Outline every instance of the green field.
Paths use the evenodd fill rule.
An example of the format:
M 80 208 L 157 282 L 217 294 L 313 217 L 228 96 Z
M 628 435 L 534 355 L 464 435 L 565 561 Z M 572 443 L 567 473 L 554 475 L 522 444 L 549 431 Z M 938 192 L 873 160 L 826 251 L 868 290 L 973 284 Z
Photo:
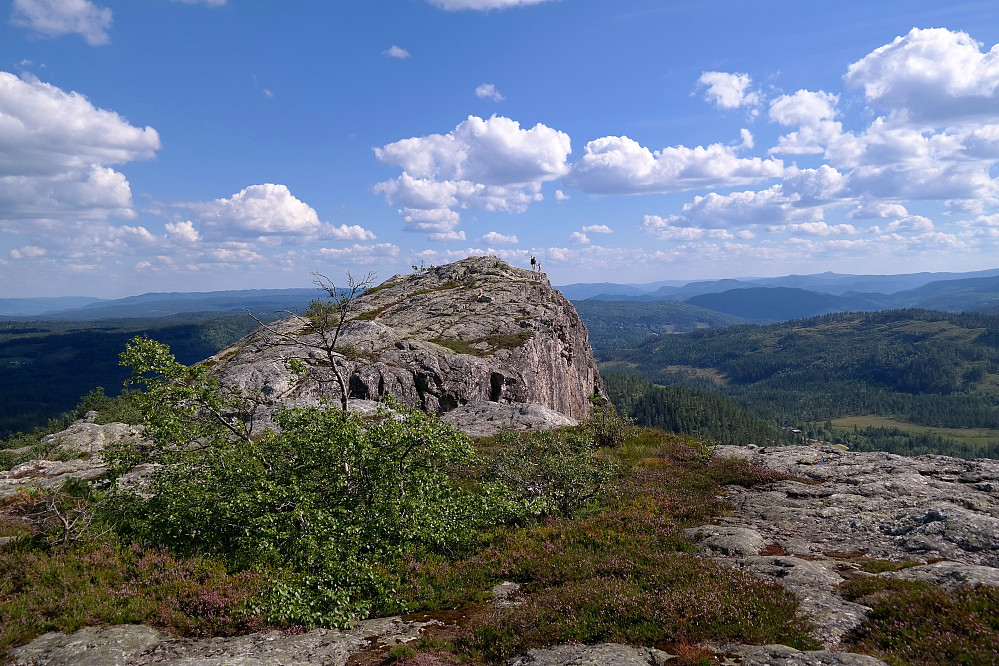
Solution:
M 976 428 L 953 428 L 924 426 L 875 415 L 867 415 L 836 418 L 830 421 L 835 429 L 852 432 L 855 428 L 860 430 L 868 427 L 881 428 L 893 428 L 916 434 L 932 435 L 965 443 L 974 446 L 982 446 L 992 443 L 999 442 L 999 430 Z

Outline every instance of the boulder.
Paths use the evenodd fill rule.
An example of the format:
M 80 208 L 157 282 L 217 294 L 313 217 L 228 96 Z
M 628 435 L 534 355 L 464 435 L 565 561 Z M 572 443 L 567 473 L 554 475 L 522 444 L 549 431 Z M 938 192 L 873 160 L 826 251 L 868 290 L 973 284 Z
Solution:
M 606 643 L 592 646 L 578 645 L 563 645 L 545 649 L 530 650 L 527 655 L 509 661 L 508 666 L 663 666 L 677 659 L 677 657 L 654 648 L 635 647 L 616 643 Z
M 144 430 L 142 426 L 134 426 L 121 423 L 97 424 L 84 418 L 73 423 L 65 430 L 43 437 L 41 443 L 52 449 L 54 457 L 62 458 L 71 457 L 87 457 L 101 452 L 118 443 L 126 441 L 138 441 L 142 439 Z
M 165 666 L 270 666 L 276 664 L 287 664 L 325 666 L 346 664 L 351 655 L 363 653 L 375 646 L 392 646 L 413 640 L 419 636 L 420 629 L 433 622 L 410 621 L 397 617 L 361 621 L 348 630 L 316 629 L 299 634 L 288 634 L 277 631 L 260 632 L 243 636 L 212 638 L 176 638 L 151 628 L 139 625 L 123 625 L 104 627 L 86 627 L 71 634 L 48 633 L 23 646 L 10 650 L 7 663 L 11 666 L 138 666 L 153 664 Z
M 51 448 L 50 455 L 61 460 L 32 460 L 17 465 L 6 471 L 0 471 L 0 499 L 28 488 L 56 488 L 72 478 L 91 480 L 101 477 L 108 470 L 99 453 L 116 444 L 129 441 L 138 443 L 143 441 L 143 427 L 120 423 L 96 424 L 82 418 L 70 425 L 67 429 L 44 437 L 41 442 Z
M 768 543 L 776 544 L 791 554 L 813 557 L 831 553 L 859 553 L 868 557 L 898 561 L 947 559 L 969 564 L 999 568 L 999 460 L 966 461 L 942 456 L 905 457 L 886 453 L 847 452 L 832 447 L 792 446 L 757 449 L 738 447 L 719 447 L 716 454 L 744 457 L 755 464 L 794 476 L 795 480 L 780 481 L 759 489 L 730 488 L 726 498 L 737 508 L 737 518 L 730 519 L 729 524 L 757 530 Z
M 730 650 L 739 657 L 742 666 L 888 666 L 887 662 L 874 657 L 852 653 L 823 651 L 799 651 L 789 647 L 780 645 L 770 645 L 766 646 L 736 646 Z
M 344 327 L 338 345 L 344 353 L 339 363 L 352 399 L 373 400 L 391 394 L 404 403 L 442 416 L 463 407 L 482 405 L 485 418 L 523 428 L 565 424 L 588 417 L 592 396 L 602 396 L 603 386 L 588 341 L 587 330 L 572 306 L 542 273 L 516 268 L 494 257 L 473 257 L 411 275 L 397 275 L 357 297 L 354 314 Z M 329 368 L 322 367 L 322 357 L 306 348 L 318 338 L 308 335 L 303 320 L 292 317 L 264 327 L 206 361 L 223 383 L 249 391 L 260 391 L 268 407 L 319 405 L 323 399 L 339 401 L 339 388 Z M 299 358 L 313 368 L 309 377 L 301 382 L 287 367 L 288 356 Z M 493 406 L 539 406 L 568 418 L 562 421 L 538 410 L 498 410 Z M 461 427 L 473 420 L 458 414 L 451 418 Z
M 556 428 L 577 425 L 577 421 L 554 410 L 535 404 L 503 404 L 491 402 L 479 402 L 464 405 L 444 414 L 442 418 L 470 436 L 480 437 L 493 435 L 502 430 L 523 431 Z

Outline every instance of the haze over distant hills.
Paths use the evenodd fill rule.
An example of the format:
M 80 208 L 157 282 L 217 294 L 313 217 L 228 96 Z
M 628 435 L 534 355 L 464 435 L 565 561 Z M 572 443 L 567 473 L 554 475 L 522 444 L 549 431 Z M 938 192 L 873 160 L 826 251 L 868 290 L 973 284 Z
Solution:
M 0 318 L 17 319 L 41 319 L 61 321 L 88 321 L 111 318 L 138 318 L 161 317 L 190 312 L 242 313 L 244 309 L 266 314 L 276 310 L 296 310 L 306 307 L 310 300 L 320 295 L 316 288 L 295 289 L 266 289 L 195 292 L 149 293 L 141 295 L 109 300 L 85 297 L 39 298 L 22 298 L 0 299 Z
M 824 273 L 815 275 L 697 281 L 682 285 L 666 284 L 654 288 L 650 285 L 573 284 L 561 288 L 565 295 L 576 302 L 617 302 L 619 312 L 630 307 L 641 313 L 649 303 L 672 301 L 760 323 L 776 322 L 837 312 L 865 311 L 916 308 L 954 312 L 973 311 L 999 308 L 999 269 L 964 273 L 921 273 L 902 275 L 865 276 Z
M 578 283 L 558 287 L 569 300 L 681 300 L 704 293 L 717 293 L 732 289 L 760 287 L 783 287 L 839 295 L 855 292 L 870 292 L 888 295 L 917 288 L 932 282 L 999 276 L 999 268 L 964 273 L 928 272 L 893 275 L 857 275 L 828 272 L 810 275 L 791 275 L 778 277 L 685 281 L 663 281 L 644 284 Z
M 963 273 L 918 273 L 898 275 L 852 275 L 832 273 L 775 277 L 683 281 L 662 281 L 644 284 L 578 283 L 558 287 L 567 298 L 577 303 L 602 301 L 629 302 L 639 305 L 654 302 L 677 302 L 753 322 L 774 322 L 835 312 L 920 308 L 957 312 L 999 307 L 999 273 L 998 269 Z M 41 319 L 55 321 L 89 321 L 111 318 L 146 318 L 198 312 L 242 313 L 245 308 L 262 315 L 282 310 L 300 310 L 320 294 L 315 288 L 267 289 L 177 293 L 151 293 L 111 300 L 87 297 L 33 298 L 0 298 L 0 319 Z M 734 323 L 730 320 L 713 320 L 701 325 L 714 326 Z M 611 309 L 620 317 L 629 306 L 622 306 Z M 661 318 L 664 313 L 660 307 L 656 316 Z M 690 328 L 700 327 L 692 320 Z M 682 324 L 678 330 L 691 330 Z

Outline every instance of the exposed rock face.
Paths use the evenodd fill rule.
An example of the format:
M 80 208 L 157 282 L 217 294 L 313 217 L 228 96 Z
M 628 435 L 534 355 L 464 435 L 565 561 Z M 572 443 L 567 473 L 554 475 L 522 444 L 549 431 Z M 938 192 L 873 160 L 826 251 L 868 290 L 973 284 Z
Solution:
M 543 274 L 517 268 L 493 257 L 473 257 L 414 275 L 397 275 L 357 299 L 358 313 L 347 325 L 340 340 L 343 349 L 351 349 L 353 358 L 343 358 L 342 367 L 352 399 L 374 399 L 390 393 L 409 406 L 418 406 L 432 413 L 445 414 L 465 405 L 539 405 L 575 420 L 588 417 L 591 395 L 603 393 L 602 382 L 594 362 L 585 327 L 572 306 Z M 286 367 L 285 356 L 302 356 L 302 347 L 279 344 L 279 336 L 262 330 L 210 359 L 224 383 L 262 392 L 272 405 L 315 405 L 322 398 L 339 398 L 337 382 L 294 382 L 295 377 Z M 296 336 L 304 329 L 301 322 L 288 318 L 274 325 L 276 329 Z M 318 366 L 319 358 L 314 354 L 305 361 Z M 331 374 L 327 368 L 317 368 L 317 372 Z
M 868 609 L 840 598 L 836 587 L 848 577 L 869 575 L 858 569 L 858 561 L 868 558 L 924 564 L 879 576 L 929 582 L 940 585 L 974 584 L 999 585 L 999 460 L 966 461 L 942 456 L 904 457 L 890 454 L 847 452 L 831 447 L 800 446 L 767 448 L 719 447 L 718 455 L 745 457 L 755 464 L 803 479 L 776 482 L 755 490 L 731 486 L 726 497 L 736 510 L 717 525 L 706 525 L 686 531 L 697 542 L 702 553 L 753 575 L 776 579 L 801 598 L 803 612 L 816 623 L 818 637 L 829 647 L 837 646 L 845 633 L 862 622 Z
M 123 442 L 141 442 L 143 437 L 143 428 L 120 423 L 96 424 L 87 419 L 80 419 L 64 430 L 44 437 L 41 442 L 52 448 L 52 457 L 57 457 L 65 460 L 32 460 L 16 465 L 9 470 L 0 472 L 0 499 L 28 488 L 55 488 L 72 478 L 91 480 L 101 477 L 107 470 L 103 460 L 98 454 L 113 445 Z
M 664 666 L 677 657 L 653 648 L 640 648 L 619 644 L 607 643 L 593 646 L 575 645 L 563 645 L 548 649 L 532 650 L 526 656 L 510 661 L 508 666 Z
M 802 652 L 786 646 L 776 645 L 768 646 L 739 646 L 731 649 L 740 659 L 741 666 L 887 666 L 887 662 L 877 658 L 869 656 L 843 652 L 809 651 Z
M 779 447 L 760 449 L 721 446 L 718 454 L 743 456 L 756 464 L 814 482 L 809 484 L 788 480 L 755 490 L 733 488 L 727 497 L 737 508 L 739 526 L 751 525 L 769 543 L 776 544 L 789 554 L 811 556 L 832 552 L 842 553 L 861 552 L 871 557 L 898 561 L 944 559 L 999 568 L 999 460 L 966 461 L 942 456 L 905 457 L 886 453 L 845 452 L 832 447 Z
M 143 436 L 143 426 L 134 426 L 121 423 L 98 424 L 91 422 L 96 416 L 96 412 L 89 412 L 86 418 L 77 421 L 64 430 L 42 438 L 41 443 L 55 448 L 53 452 L 60 457 L 71 456 L 89 456 L 103 451 L 115 444 L 126 441 L 139 441 Z
M 415 639 L 426 622 L 406 621 L 397 617 L 362 621 L 351 629 L 342 631 L 317 629 L 297 635 L 287 635 L 274 631 L 227 638 L 197 639 L 174 638 L 162 632 L 140 625 L 124 625 L 105 627 L 87 627 L 72 634 L 48 633 L 23 646 L 10 651 L 7 662 L 13 666 L 99 666 L 156 664 L 166 666 L 270 666 L 276 664 L 343 666 L 351 655 L 363 652 L 377 643 L 390 646 Z
M 491 402 L 467 404 L 444 414 L 442 418 L 452 423 L 460 430 L 471 436 L 488 436 L 502 430 L 522 431 L 526 430 L 555 428 L 576 425 L 577 421 L 554 410 L 535 404 L 505 405 Z

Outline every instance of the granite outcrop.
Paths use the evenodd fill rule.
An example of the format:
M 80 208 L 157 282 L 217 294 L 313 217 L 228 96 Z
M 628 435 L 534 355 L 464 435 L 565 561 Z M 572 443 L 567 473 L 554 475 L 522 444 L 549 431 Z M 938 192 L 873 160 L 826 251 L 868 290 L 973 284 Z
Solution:
M 831 446 L 748 447 L 721 446 L 715 455 L 743 457 L 756 465 L 793 477 L 757 488 L 730 487 L 726 497 L 735 509 L 716 523 L 686 530 L 704 555 L 758 577 L 775 579 L 801 598 L 802 610 L 817 626 L 817 636 L 828 648 L 836 648 L 845 634 L 863 621 L 869 609 L 838 596 L 837 587 L 848 578 L 871 576 L 919 580 L 945 586 L 961 584 L 999 585 L 999 461 L 982 459 L 970 461 L 935 455 L 907 457 L 885 453 L 850 452 Z M 872 559 L 905 564 L 902 570 L 877 574 L 866 573 L 862 565 Z
M 351 401 L 363 410 L 364 403 L 390 394 L 408 406 L 443 415 L 465 407 L 486 404 L 496 424 L 511 421 L 530 424 L 524 405 L 537 405 L 567 417 L 558 426 L 588 417 L 592 397 L 603 395 L 603 385 L 589 345 L 586 328 L 573 307 L 541 272 L 517 268 L 494 257 L 474 257 L 407 275 L 397 275 L 359 295 L 339 340 L 338 367 L 344 376 Z M 337 381 L 322 381 L 323 373 L 331 374 L 321 355 L 307 349 L 313 343 L 301 318 L 290 317 L 263 328 L 207 360 L 223 383 L 263 395 L 265 407 L 318 405 L 323 399 L 337 401 L 340 395 Z M 311 367 L 310 377 L 303 381 L 289 369 L 288 358 L 299 358 Z M 511 413 L 508 418 L 497 414 L 496 405 Z

